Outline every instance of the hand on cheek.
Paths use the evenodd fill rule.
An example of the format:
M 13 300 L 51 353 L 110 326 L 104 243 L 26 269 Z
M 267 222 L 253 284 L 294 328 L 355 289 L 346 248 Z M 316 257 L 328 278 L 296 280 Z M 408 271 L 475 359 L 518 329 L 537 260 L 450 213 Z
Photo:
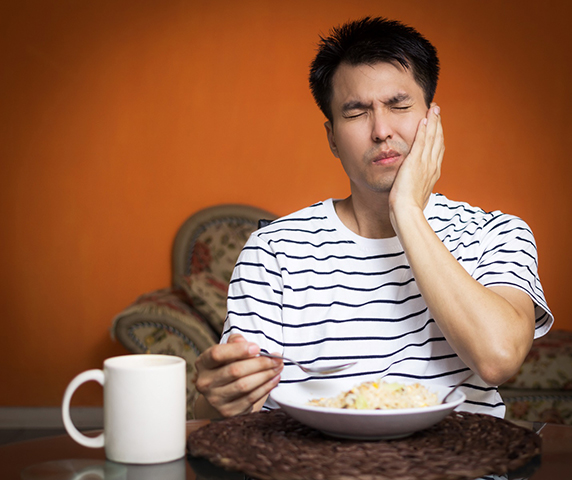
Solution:
M 430 195 L 440 175 L 441 165 L 444 153 L 444 139 L 440 113 L 440 109 L 437 105 L 432 104 L 426 115 L 419 123 L 417 131 L 411 150 L 403 162 L 395 179 L 390 195 L 389 203 L 392 211 L 410 207 L 423 209 L 427 203 Z

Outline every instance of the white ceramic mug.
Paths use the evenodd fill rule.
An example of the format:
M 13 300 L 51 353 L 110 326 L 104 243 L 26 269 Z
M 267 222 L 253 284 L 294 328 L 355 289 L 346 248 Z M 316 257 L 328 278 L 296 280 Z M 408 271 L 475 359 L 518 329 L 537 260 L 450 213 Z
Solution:
M 81 373 L 72 380 L 66 390 L 63 401 L 62 410 L 64 425 L 69 435 L 77 442 L 87 447 L 96 448 L 105 447 L 106 458 L 119 463 L 146 464 L 169 462 L 184 457 L 186 441 L 186 361 L 177 356 L 144 354 L 146 355 L 127 355 L 110 358 L 104 361 L 103 370 L 91 370 Z M 95 381 L 101 384 L 104 390 L 104 432 L 96 437 L 87 437 L 77 430 L 70 417 L 70 402 L 74 392 L 79 386 L 88 381 Z

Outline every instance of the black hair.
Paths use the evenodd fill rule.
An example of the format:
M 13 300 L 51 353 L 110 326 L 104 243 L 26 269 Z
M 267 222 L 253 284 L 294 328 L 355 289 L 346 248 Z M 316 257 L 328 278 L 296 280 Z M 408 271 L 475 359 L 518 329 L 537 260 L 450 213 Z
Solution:
M 439 72 L 439 61 L 435 47 L 416 30 L 400 22 L 380 17 L 366 17 L 360 20 L 353 21 L 332 29 L 328 37 L 320 37 L 318 52 L 311 65 L 309 81 L 312 93 L 317 104 L 328 120 L 333 121 L 331 108 L 333 76 L 340 64 L 345 63 L 353 66 L 365 64 L 370 65 L 380 62 L 397 63 L 406 69 L 411 69 L 414 79 L 423 90 L 425 102 L 429 108 L 435 94 Z

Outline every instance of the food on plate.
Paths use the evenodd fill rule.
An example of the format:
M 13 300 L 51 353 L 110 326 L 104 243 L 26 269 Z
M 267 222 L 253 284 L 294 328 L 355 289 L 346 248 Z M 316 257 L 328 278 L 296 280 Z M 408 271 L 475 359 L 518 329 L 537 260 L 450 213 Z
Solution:
M 409 384 L 402 384 L 395 382 L 390 383 L 377 381 L 368 381 L 355 386 L 348 391 L 343 392 L 336 397 L 313 399 L 308 402 L 308 405 L 315 406 L 333 408 L 365 410 L 396 409 L 426 407 L 438 404 L 437 394 L 431 392 L 425 387 L 419 383 Z

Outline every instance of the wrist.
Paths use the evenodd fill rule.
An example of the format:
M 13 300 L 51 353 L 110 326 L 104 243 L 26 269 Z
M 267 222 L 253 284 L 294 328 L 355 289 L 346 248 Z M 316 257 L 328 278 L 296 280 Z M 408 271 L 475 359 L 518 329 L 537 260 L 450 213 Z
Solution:
M 402 235 L 407 233 L 410 229 L 415 229 L 419 222 L 426 222 L 424 214 L 423 208 L 414 202 L 396 202 L 392 205 L 390 205 L 390 219 L 395 232 L 401 238 Z

